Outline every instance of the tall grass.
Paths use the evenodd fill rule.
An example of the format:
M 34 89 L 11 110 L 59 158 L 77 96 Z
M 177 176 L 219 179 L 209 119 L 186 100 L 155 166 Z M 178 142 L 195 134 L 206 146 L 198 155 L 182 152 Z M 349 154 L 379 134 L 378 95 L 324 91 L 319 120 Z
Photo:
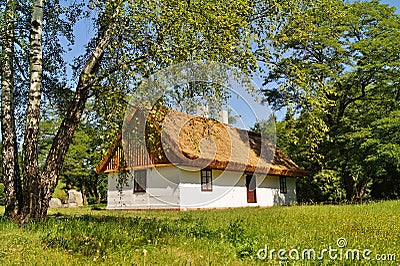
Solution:
M 400 222 L 398 218 L 400 209 L 399 200 L 361 205 L 325 206 L 304 206 L 261 208 L 249 208 L 179 212 L 170 211 L 121 212 L 97 210 L 87 207 L 72 209 L 52 209 L 48 221 L 41 223 L 31 222 L 21 228 L 16 224 L 0 218 L 0 264 L 11 265 L 21 264 L 28 265 L 154 265 L 247 265 L 262 264 L 333 265 L 377 265 L 378 261 L 368 260 L 353 261 L 349 260 L 332 260 L 327 256 L 322 260 L 315 261 L 311 259 L 282 261 L 277 258 L 276 250 L 273 257 L 260 260 L 256 253 L 267 245 L 269 251 L 273 249 L 297 250 L 312 249 L 319 251 L 330 247 L 337 248 L 337 239 L 344 238 L 347 242 L 346 249 L 371 249 L 371 260 L 377 254 L 394 254 L 400 256 Z M 384 262 L 385 265 L 397 263 L 393 262 Z

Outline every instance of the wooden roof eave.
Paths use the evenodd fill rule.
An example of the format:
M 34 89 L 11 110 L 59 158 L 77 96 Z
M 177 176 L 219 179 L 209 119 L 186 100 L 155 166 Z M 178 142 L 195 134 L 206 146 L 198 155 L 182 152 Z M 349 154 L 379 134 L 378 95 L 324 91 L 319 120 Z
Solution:
M 121 141 L 122 136 L 120 132 L 115 138 L 114 142 L 113 143 L 108 149 L 102 161 L 96 166 L 95 171 L 98 174 L 105 174 L 107 173 L 106 168 L 107 170 L 107 166 L 113 157 L 116 150 Z

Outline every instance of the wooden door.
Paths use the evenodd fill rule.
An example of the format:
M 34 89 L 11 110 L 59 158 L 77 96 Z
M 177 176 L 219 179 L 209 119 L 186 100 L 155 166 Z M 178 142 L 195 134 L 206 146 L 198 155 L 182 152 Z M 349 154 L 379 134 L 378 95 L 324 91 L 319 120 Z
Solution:
M 257 202 L 256 195 L 256 176 L 252 174 L 247 174 L 246 177 L 247 202 L 250 203 L 255 203 Z

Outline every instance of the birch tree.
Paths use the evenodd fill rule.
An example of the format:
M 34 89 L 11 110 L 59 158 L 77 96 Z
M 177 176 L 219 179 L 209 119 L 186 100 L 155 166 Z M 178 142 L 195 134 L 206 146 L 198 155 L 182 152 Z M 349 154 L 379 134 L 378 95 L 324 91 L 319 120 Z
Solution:
M 87 53 L 76 60 L 76 87 L 71 92 L 74 96 L 68 100 L 69 106 L 62 116 L 62 122 L 55 136 L 42 169 L 38 168 L 38 128 L 40 117 L 41 96 L 44 91 L 53 89 L 44 87 L 43 80 L 43 45 L 42 36 L 43 22 L 46 18 L 42 13 L 52 1 L 35 0 L 31 19 L 29 44 L 30 72 L 29 94 L 26 112 L 26 125 L 24 137 L 23 152 L 24 198 L 22 212 L 17 207 L 15 213 L 21 212 L 22 222 L 30 218 L 39 220 L 46 218 L 50 200 L 56 186 L 68 148 L 82 117 L 87 101 L 93 97 L 92 104 L 97 107 L 106 101 L 109 115 L 122 114 L 125 109 L 124 98 L 129 90 L 128 81 L 135 85 L 159 69 L 175 63 L 193 59 L 209 59 L 233 64 L 246 72 L 255 67 L 254 57 L 250 54 L 249 19 L 252 9 L 252 1 L 228 1 L 223 3 L 204 1 L 127 1 L 117 0 L 89 2 L 93 11 L 99 15 L 95 20 L 96 32 L 94 38 L 88 42 Z M 11 182 L 14 186 L 17 182 Z
M 30 85 L 27 110 L 26 113 L 26 124 L 23 147 L 23 166 L 24 188 L 24 203 L 23 215 L 26 217 L 40 217 L 40 190 L 41 184 L 39 175 L 38 158 L 38 139 L 40 115 L 40 107 L 42 87 L 42 75 L 43 71 L 42 60 L 43 56 L 42 39 L 43 15 L 43 0 L 35 0 L 33 4 L 33 9 L 30 32 L 30 52 L 29 56 L 30 62 Z
M 16 140 L 14 109 L 14 36 L 14 32 L 15 0 L 7 0 L 4 15 L 4 21 L 2 21 L 2 52 L 1 57 L 2 61 L 1 74 L 1 110 L 2 150 L 2 173 L 5 190 L 5 216 L 12 218 L 16 218 L 20 213 L 22 205 L 22 192 L 18 161 L 18 152 Z

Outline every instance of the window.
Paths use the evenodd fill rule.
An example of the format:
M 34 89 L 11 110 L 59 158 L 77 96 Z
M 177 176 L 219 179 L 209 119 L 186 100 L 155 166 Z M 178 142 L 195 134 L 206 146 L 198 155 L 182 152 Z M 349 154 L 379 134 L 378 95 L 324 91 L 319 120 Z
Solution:
M 287 192 L 287 188 L 286 177 L 280 177 L 280 193 L 286 194 Z
M 204 191 L 212 191 L 212 169 L 205 169 L 201 170 L 201 190 Z
M 138 170 L 134 172 L 134 192 L 146 192 L 146 170 Z

